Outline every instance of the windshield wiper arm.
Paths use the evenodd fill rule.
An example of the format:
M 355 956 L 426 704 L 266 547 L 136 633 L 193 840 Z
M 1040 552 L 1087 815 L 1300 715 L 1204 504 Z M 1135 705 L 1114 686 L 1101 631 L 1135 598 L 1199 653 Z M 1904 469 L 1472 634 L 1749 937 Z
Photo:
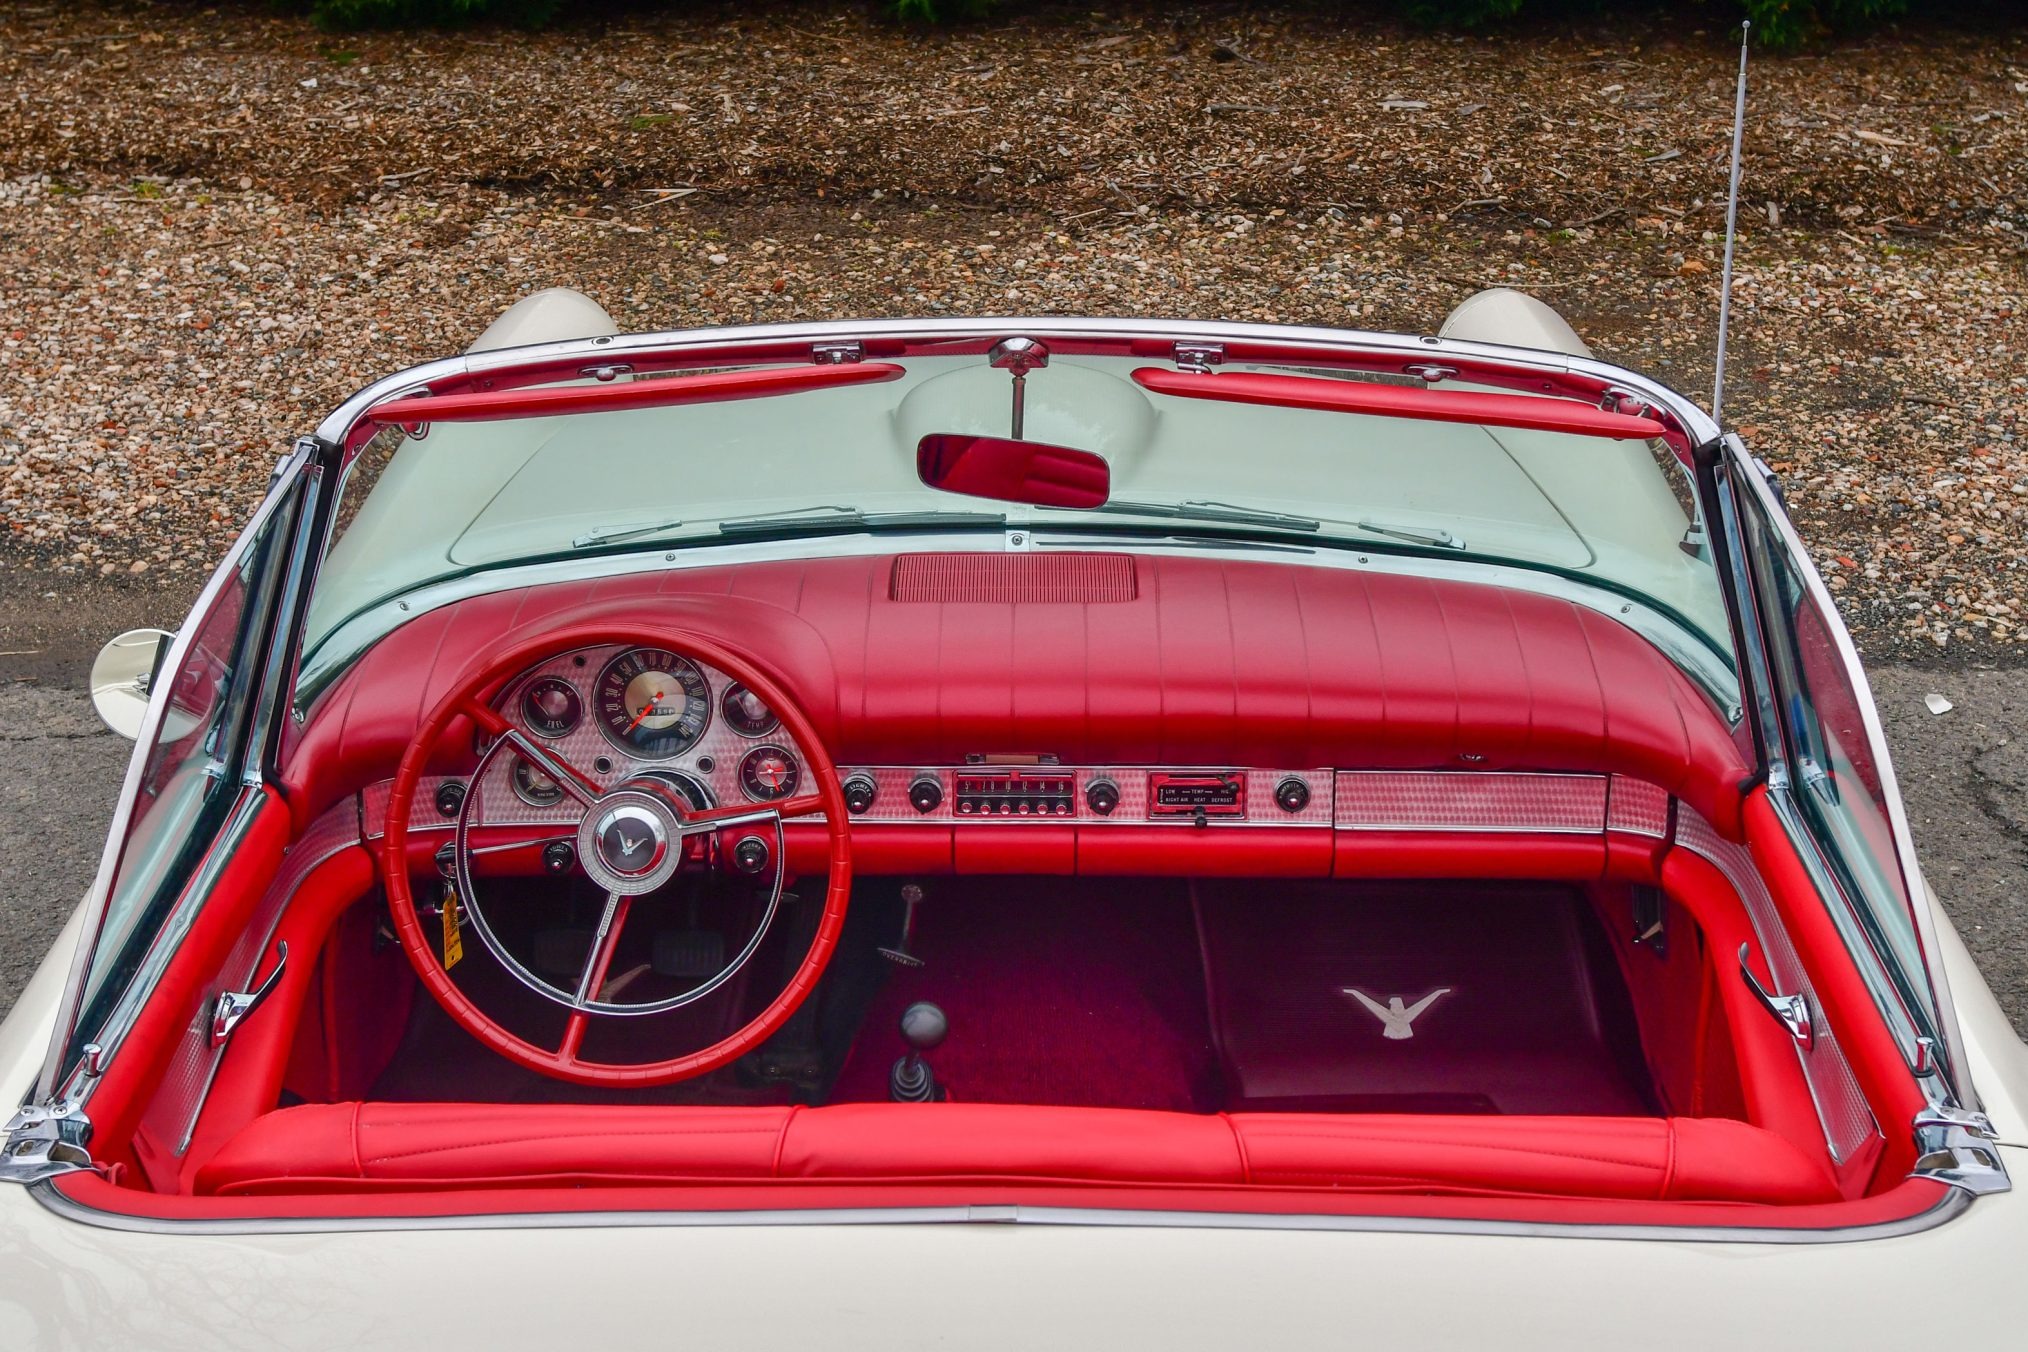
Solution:
M 1318 520 L 1302 516 L 1214 501 L 1193 500 L 1175 504 L 1113 500 L 1094 510 L 1107 513 L 1274 527 L 1293 530 L 1313 532 L 1322 528 Z
M 1435 528 L 1392 525 L 1366 520 L 1361 520 L 1354 523 L 1360 530 L 1447 549 L 1463 550 L 1467 548 L 1465 541 L 1447 530 Z
M 684 525 L 684 520 L 672 519 L 638 526 L 626 527 L 599 527 L 574 538 L 571 543 L 572 549 L 582 549 L 610 542 L 624 540 L 677 528 Z
M 981 526 L 1005 526 L 1006 518 L 1003 513 L 926 511 L 865 512 L 857 508 L 835 505 L 827 505 L 725 519 L 717 525 L 720 535 L 763 533 L 785 528 L 809 527 L 820 531 L 950 526 L 965 528 Z

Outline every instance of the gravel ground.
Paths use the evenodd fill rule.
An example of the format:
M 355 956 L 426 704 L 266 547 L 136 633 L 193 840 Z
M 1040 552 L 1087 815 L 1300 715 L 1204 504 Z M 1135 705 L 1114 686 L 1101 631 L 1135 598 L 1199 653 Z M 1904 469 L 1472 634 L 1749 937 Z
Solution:
M 206 566 L 250 507 L 275 453 L 344 394 L 387 370 L 455 350 L 519 294 L 558 282 L 586 289 L 635 329 L 820 316 L 1023 311 L 1194 315 L 1428 330 L 1473 289 L 1498 282 L 1535 291 L 1563 309 L 1606 355 L 1696 391 L 1708 383 L 1730 65 L 1717 41 L 1636 33 L 1610 51 L 1550 36 L 1472 41 L 1232 16 L 1100 23 L 1069 15 L 931 39 L 819 16 L 689 17 L 589 33 L 329 37 L 264 12 L 28 8 L 0 18 L 0 554 L 62 574 L 172 575 Z M 1776 468 L 1862 638 L 1873 651 L 2004 650 L 2028 637 L 2028 454 L 2020 422 L 2028 42 L 1947 37 L 1849 46 L 1758 66 L 1751 208 L 1741 250 L 1731 412 Z
M 330 36 L 258 7 L 16 6 L 0 12 L 0 785 L 0 1001 L 8 1000 L 88 875 L 125 752 L 67 697 L 101 638 L 136 622 L 174 623 L 293 436 L 373 376 L 461 348 L 504 306 L 542 285 L 584 288 L 630 329 L 823 317 L 1028 311 L 1259 319 L 1426 331 L 1480 286 L 1515 285 L 1555 303 L 1603 354 L 1702 395 L 1709 385 L 1731 67 L 1725 36 L 1635 27 L 1460 39 L 1209 9 L 1145 17 L 1052 11 L 1001 27 L 926 36 L 820 14 L 699 12 L 584 31 Z M 2028 697 L 2028 464 L 2021 418 L 2028 185 L 2028 38 L 1935 34 L 1867 41 L 1757 64 L 1728 411 L 1786 482 L 1791 503 L 1869 657 L 1877 673 L 1928 866 L 2017 1022 L 2028 1028 L 2028 923 L 2015 899 L 2028 848 L 2022 720 Z M 1938 720 L 1920 711 L 1924 690 L 1949 692 L 1961 708 Z

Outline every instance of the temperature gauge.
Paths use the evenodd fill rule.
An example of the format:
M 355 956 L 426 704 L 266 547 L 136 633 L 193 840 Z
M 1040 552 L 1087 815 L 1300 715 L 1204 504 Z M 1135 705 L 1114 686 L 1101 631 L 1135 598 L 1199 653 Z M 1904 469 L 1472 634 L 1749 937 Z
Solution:
M 779 720 L 762 701 L 742 684 L 734 683 L 726 688 L 721 697 L 720 708 L 728 724 L 741 734 L 750 737 L 760 737 L 769 734 L 779 726 Z

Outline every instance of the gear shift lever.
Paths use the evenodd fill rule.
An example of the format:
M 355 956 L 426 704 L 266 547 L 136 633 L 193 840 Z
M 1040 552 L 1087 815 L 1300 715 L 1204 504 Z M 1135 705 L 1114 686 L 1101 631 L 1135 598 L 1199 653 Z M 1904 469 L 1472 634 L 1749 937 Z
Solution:
M 940 1045 L 948 1033 L 948 1018 L 936 1004 L 919 1001 L 905 1009 L 900 1021 L 900 1029 L 911 1050 L 895 1062 L 890 1074 L 890 1098 L 896 1102 L 931 1102 L 943 1100 L 946 1096 L 924 1054 Z

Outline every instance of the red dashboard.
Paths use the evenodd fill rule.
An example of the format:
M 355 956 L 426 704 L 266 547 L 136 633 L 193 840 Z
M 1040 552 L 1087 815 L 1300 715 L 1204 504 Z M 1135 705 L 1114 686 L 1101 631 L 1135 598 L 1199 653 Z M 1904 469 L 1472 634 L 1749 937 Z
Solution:
M 854 837 L 895 865 L 1041 871 L 1123 871 L 1150 851 L 1218 837 L 1235 871 L 1282 854 L 1296 872 L 1330 871 L 1333 839 L 1357 830 L 1372 844 L 1431 816 L 1466 834 L 1475 819 L 1554 837 L 1602 831 L 1607 810 L 1675 797 L 1736 838 L 1745 768 L 1726 723 L 1701 690 L 1636 633 L 1595 610 L 1526 591 L 1341 568 L 1143 555 L 1012 553 L 851 557 L 678 569 L 491 593 L 420 615 L 376 645 L 321 699 L 290 753 L 284 788 L 303 823 L 350 792 L 385 782 L 424 712 L 467 670 L 503 645 L 592 618 L 692 631 L 740 649 L 794 693 L 844 777 L 870 789 Z

